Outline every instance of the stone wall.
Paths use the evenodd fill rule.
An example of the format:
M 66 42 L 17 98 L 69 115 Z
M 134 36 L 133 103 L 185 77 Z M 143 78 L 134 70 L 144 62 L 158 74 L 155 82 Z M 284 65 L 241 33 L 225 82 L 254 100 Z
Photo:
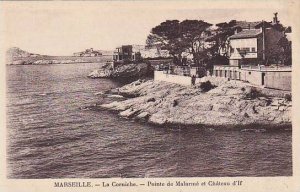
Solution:
M 251 70 L 240 70 L 241 72 L 241 79 L 244 81 L 251 83 L 251 84 L 261 86 L 262 84 L 262 73 L 261 71 Z
M 181 85 L 190 86 L 191 84 L 191 77 L 189 76 L 174 75 L 166 73 L 165 71 L 154 71 L 154 80 L 159 81 L 163 81 L 172 83 L 176 83 Z
M 263 86 L 261 87 L 271 88 L 290 91 L 291 89 L 291 75 L 292 73 L 291 68 L 270 68 L 262 67 L 244 68 L 240 69 L 232 67 L 224 66 L 215 66 L 213 71 L 213 75 L 219 77 L 241 80 L 257 86 Z
M 286 71 L 282 71 L 280 72 L 270 72 L 266 73 L 265 80 L 265 87 L 272 88 L 280 89 L 282 90 L 286 90 L 290 91 L 291 89 L 291 72 Z

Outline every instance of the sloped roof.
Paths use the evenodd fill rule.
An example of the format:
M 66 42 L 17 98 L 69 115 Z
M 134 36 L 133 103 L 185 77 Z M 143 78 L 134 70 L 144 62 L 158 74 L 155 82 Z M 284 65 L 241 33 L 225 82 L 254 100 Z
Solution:
M 238 39 L 249 38 L 256 37 L 260 34 L 262 33 L 260 29 L 251 29 L 249 30 L 244 30 L 240 32 L 229 37 L 231 39 Z

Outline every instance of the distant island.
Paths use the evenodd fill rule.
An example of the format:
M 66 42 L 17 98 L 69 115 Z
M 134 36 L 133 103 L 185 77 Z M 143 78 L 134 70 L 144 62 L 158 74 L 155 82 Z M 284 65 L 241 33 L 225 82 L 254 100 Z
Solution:
M 73 56 L 88 57 L 95 57 L 103 55 L 111 55 L 109 56 L 113 55 L 113 51 L 99 50 L 95 50 L 92 48 L 88 49 L 84 50 L 86 51 L 77 52 L 73 53 Z
M 17 47 L 13 47 L 9 49 L 8 49 L 6 53 L 6 64 L 9 65 L 35 65 L 56 64 L 63 64 L 84 63 L 95 63 L 102 62 L 107 60 L 111 60 L 111 55 L 108 54 L 112 51 L 101 51 L 101 54 L 96 54 L 92 56 L 90 55 L 86 55 L 76 56 L 74 53 L 73 56 L 57 56 L 43 55 L 29 52 Z M 90 50 L 92 49 L 88 49 L 86 50 Z

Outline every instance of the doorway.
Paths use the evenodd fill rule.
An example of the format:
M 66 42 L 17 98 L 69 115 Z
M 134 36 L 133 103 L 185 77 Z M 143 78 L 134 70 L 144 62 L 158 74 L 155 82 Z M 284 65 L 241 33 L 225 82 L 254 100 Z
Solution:
M 265 73 L 262 73 L 262 80 L 261 80 L 263 87 L 265 84 Z

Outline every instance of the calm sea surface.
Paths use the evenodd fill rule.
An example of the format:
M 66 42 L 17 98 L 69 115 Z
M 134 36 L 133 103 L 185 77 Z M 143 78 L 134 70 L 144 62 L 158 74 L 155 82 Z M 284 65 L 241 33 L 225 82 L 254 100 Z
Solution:
M 214 131 L 210 129 L 196 128 L 160 128 L 123 119 L 111 112 L 100 110 L 95 110 L 92 106 L 97 103 L 110 102 L 115 99 L 94 94 L 122 85 L 111 80 L 99 79 L 90 79 L 85 76 L 92 70 L 98 67 L 102 64 L 71 64 L 67 65 L 21 66 L 7 66 L 7 150 L 8 178 L 91 178 L 114 177 L 193 177 L 216 176 L 283 176 L 292 175 L 292 168 L 291 131 L 244 132 L 232 130 Z

